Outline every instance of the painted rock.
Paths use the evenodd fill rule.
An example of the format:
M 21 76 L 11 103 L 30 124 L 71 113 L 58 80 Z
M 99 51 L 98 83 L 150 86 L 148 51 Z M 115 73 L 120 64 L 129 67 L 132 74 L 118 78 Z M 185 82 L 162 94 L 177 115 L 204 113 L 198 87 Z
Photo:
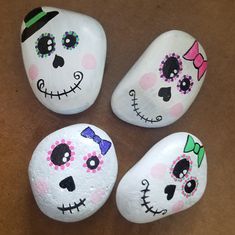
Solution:
M 123 177 L 118 186 L 116 194 L 116 203 L 121 214 L 129 221 L 137 223 L 145 223 L 154 221 L 186 209 L 192 206 L 199 201 L 205 191 L 207 180 L 207 163 L 205 151 L 199 139 L 188 133 L 175 133 L 165 138 L 153 146 L 138 163 L 131 168 Z
M 85 15 L 65 10 L 48 7 L 42 7 L 33 10 L 27 14 L 22 25 L 21 32 L 21 42 L 24 65 L 31 87 L 38 100 L 49 109 L 55 112 L 63 114 L 72 114 L 82 112 L 91 106 L 95 101 L 99 93 L 102 81 L 106 55 L 106 37 L 102 26 L 94 19 Z
M 34 152 L 28 168 L 29 178 L 32 190 L 36 201 L 41 211 L 46 215 L 53 219 L 65 222 L 73 222 L 82 220 L 90 216 L 103 206 L 110 194 L 116 180 L 118 167 L 115 150 L 112 142 L 108 135 L 100 129 L 90 124 L 76 124 L 56 131 L 47 136 L 39 143 Z
M 197 40 L 190 35 L 181 31 L 174 30 L 165 33 L 156 38 L 137 61 L 118 85 L 113 94 L 111 103 L 113 111 L 120 119 L 127 122 L 138 126 L 151 128 L 152 127 L 160 127 L 168 125 L 174 122 L 182 116 L 188 109 L 196 97 L 203 83 L 207 68 L 207 62 L 206 55 L 202 47 Z

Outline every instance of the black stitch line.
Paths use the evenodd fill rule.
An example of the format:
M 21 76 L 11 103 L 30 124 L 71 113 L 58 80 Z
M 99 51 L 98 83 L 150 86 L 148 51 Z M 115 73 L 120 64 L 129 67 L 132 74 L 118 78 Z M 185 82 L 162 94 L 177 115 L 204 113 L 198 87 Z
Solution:
M 47 88 L 44 89 L 46 90 L 42 90 L 42 89 L 44 86 L 44 80 L 42 79 L 38 80 L 37 85 L 38 90 L 43 93 L 44 93 L 45 97 L 45 99 L 48 94 L 52 100 L 53 97 L 58 97 L 59 100 L 62 98 L 60 97 L 65 95 L 67 97 L 70 92 L 72 92 L 76 93 L 75 91 L 77 88 L 81 90 L 81 88 L 79 86 L 83 78 L 83 73 L 79 72 L 81 73 L 81 80 L 77 83 L 78 84 L 74 83 L 74 87 L 70 86 L 70 90 L 69 91 L 65 91 L 65 88 L 62 93 L 58 93 L 60 92 L 58 91 L 55 93 L 54 94 L 51 90 L 50 94 L 48 91 L 47 93 Z
M 62 207 L 57 207 L 58 209 L 62 211 L 63 214 L 65 214 L 65 211 L 69 211 L 72 215 L 73 214 L 72 211 L 73 209 L 77 209 L 78 213 L 79 211 L 79 207 L 81 206 L 85 206 L 85 203 L 84 202 L 86 201 L 85 197 L 84 199 L 80 199 L 79 203 L 74 202 L 74 206 L 71 206 L 70 202 L 68 207 L 63 206 L 65 205 L 63 204 L 62 203 Z
M 143 113 L 139 111 L 138 113 L 139 108 L 138 107 L 137 108 L 138 104 L 136 101 L 139 99 L 137 98 L 136 97 L 136 93 L 134 89 L 133 89 L 129 91 L 129 95 L 134 98 L 131 99 L 133 103 L 131 106 L 133 106 L 134 109 L 132 110 L 137 114 L 135 115 L 140 117 L 140 120 L 144 120 L 146 124 L 148 122 L 149 122 L 153 124 L 154 123 L 158 122 L 162 120 L 162 116 L 160 115 L 157 116 L 155 121 L 152 117 L 151 119 L 147 117 L 144 117 L 146 116 L 141 114 Z
M 158 209 L 154 210 L 153 211 L 153 206 L 149 206 L 148 204 L 150 204 L 150 201 L 145 200 L 150 196 L 146 196 L 146 193 L 149 192 L 150 192 L 149 185 L 149 183 L 147 179 L 143 179 L 141 183 L 145 186 L 146 184 L 147 186 L 145 188 L 140 191 L 141 192 L 143 192 L 143 196 L 141 198 L 143 202 L 141 205 L 142 207 L 143 205 L 146 209 L 145 213 L 151 212 L 153 215 L 154 217 L 156 214 L 160 214 L 165 215 L 167 213 L 167 209 L 165 209 L 158 211 Z

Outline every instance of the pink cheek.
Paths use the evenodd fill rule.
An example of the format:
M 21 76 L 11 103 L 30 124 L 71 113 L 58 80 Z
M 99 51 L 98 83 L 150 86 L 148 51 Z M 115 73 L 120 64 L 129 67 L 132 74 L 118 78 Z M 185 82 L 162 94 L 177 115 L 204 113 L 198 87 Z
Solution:
M 35 182 L 34 187 L 35 190 L 37 194 L 42 195 L 44 195 L 48 193 L 48 186 L 46 182 L 42 180 L 39 180 Z
M 144 90 L 146 90 L 152 87 L 156 84 L 157 78 L 155 74 L 153 73 L 147 73 L 145 74 L 140 78 L 139 83 L 140 87 Z
M 183 210 L 184 206 L 184 202 L 181 200 L 177 202 L 172 206 L 172 212 L 175 213 L 176 213 Z
M 95 69 L 97 64 L 96 59 L 92 54 L 85 54 L 82 59 L 82 65 L 85 69 L 92 70 L 90 69 Z
M 101 189 L 97 189 L 96 191 L 91 194 L 90 199 L 93 204 L 99 204 L 103 199 L 105 195 L 105 191 Z
M 155 165 L 151 168 L 151 172 L 150 172 L 152 177 L 156 179 L 163 179 L 165 175 L 167 168 L 168 167 L 164 164 L 159 163 Z
M 38 68 L 37 66 L 33 64 L 33 65 L 30 66 L 28 71 L 28 75 L 31 80 L 35 80 L 38 76 L 39 73 Z
M 183 111 L 183 107 L 182 103 L 178 103 L 176 104 L 170 108 L 170 114 L 172 117 L 179 118 L 181 116 L 182 116 L 184 109 Z

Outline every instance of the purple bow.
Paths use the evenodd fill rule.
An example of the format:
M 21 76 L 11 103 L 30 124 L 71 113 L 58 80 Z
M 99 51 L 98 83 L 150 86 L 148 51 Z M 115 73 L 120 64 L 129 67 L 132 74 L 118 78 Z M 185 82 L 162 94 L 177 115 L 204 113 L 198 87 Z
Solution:
M 97 143 L 98 145 L 99 143 L 99 148 L 100 148 L 102 156 L 103 155 L 105 155 L 110 148 L 111 146 L 111 142 L 102 139 L 97 135 L 95 133 L 90 127 L 88 127 L 82 131 L 81 134 L 83 137 L 93 139 L 93 141 Z

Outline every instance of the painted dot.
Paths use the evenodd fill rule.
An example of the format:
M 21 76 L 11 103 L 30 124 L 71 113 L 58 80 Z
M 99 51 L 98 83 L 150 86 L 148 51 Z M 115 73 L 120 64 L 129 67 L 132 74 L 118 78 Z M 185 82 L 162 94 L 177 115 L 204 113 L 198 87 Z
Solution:
M 157 164 L 156 164 L 151 168 L 151 172 L 150 172 L 152 177 L 158 179 L 162 179 L 164 176 L 167 170 L 167 166 L 165 164 L 159 163 Z
M 178 118 L 183 115 L 183 107 L 182 103 L 178 103 L 176 104 L 170 108 L 170 115 L 176 118 Z
M 67 151 L 64 155 L 64 157 L 69 157 L 69 153 Z
M 31 80 L 35 80 L 38 76 L 39 73 L 38 68 L 37 66 L 33 64 L 33 65 L 30 66 L 28 72 L 29 77 Z
M 156 84 L 157 78 L 157 76 L 153 73 L 147 73 L 145 74 L 140 78 L 139 83 L 140 87 L 144 90 L 146 90 L 152 87 Z
M 92 69 L 95 69 L 97 62 L 96 63 L 96 58 L 91 54 L 85 54 L 82 59 L 82 66 L 86 69 L 90 69 L 88 70 Z

